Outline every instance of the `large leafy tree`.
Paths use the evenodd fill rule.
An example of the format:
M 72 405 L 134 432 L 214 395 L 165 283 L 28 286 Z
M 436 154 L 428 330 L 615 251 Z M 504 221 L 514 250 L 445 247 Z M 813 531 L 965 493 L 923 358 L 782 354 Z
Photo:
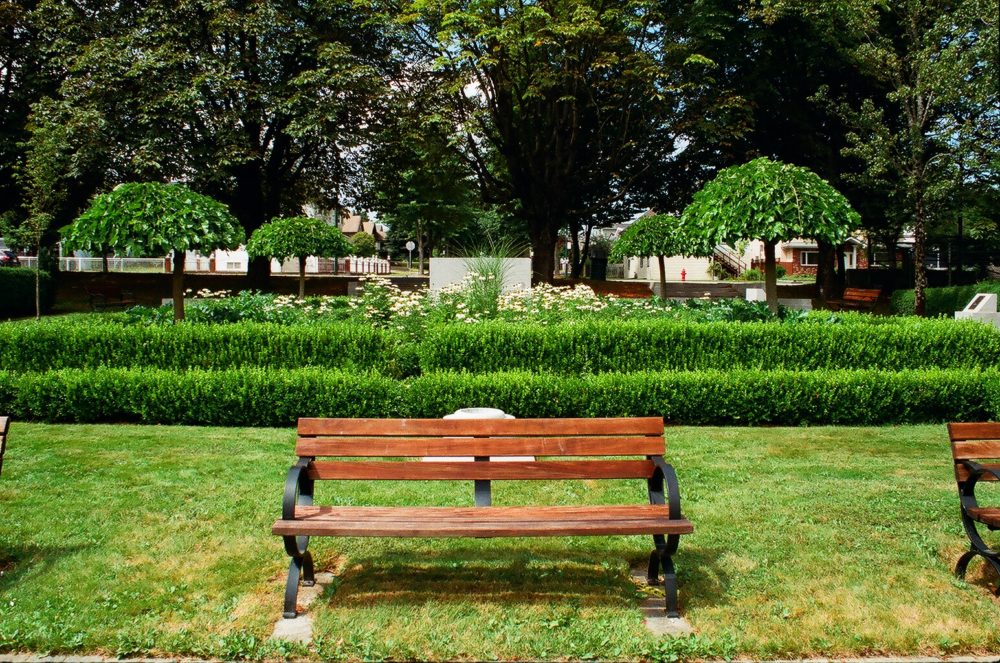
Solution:
M 334 208 L 342 206 L 356 147 L 372 122 L 386 78 L 398 62 L 390 56 L 392 32 L 375 27 L 364 12 L 344 0 L 322 0 L 306 3 L 289 0 L 205 0 L 126 2 L 134 11 L 105 34 L 96 34 L 67 61 L 67 75 L 57 94 L 63 111 L 49 122 L 77 123 L 84 114 L 98 118 L 103 129 L 98 146 L 106 157 L 101 165 L 113 178 L 182 179 L 194 189 L 226 201 L 248 234 L 271 217 L 298 212 L 304 202 L 312 201 Z M 252 280 L 266 277 L 268 261 L 259 258 L 251 264 Z M 62 4 L 55 0 L 39 0 L 48 5 Z M 54 9 L 43 16 L 60 16 Z
M 534 278 L 548 280 L 553 276 L 555 247 L 561 227 L 579 228 L 624 217 L 662 185 L 663 167 L 675 154 L 678 136 L 674 122 L 683 107 L 681 101 L 685 79 L 677 73 L 686 66 L 701 67 L 697 61 L 678 57 L 668 25 L 668 6 L 622 0 L 554 0 L 538 3 L 516 0 L 406 0 L 400 12 L 422 54 L 424 65 L 449 74 L 452 118 L 461 133 L 462 154 L 480 181 L 488 203 L 515 201 L 515 211 L 527 227 L 532 246 Z
M 299 298 L 305 298 L 305 270 L 306 260 L 309 256 L 328 257 L 340 257 L 350 254 L 350 246 L 341 231 L 320 219 L 301 216 L 275 218 L 254 231 L 246 245 L 247 252 L 252 257 L 284 259 L 295 256 L 299 262 Z
M 706 244 L 702 236 L 693 236 L 681 223 L 679 217 L 663 214 L 642 216 L 629 226 L 614 243 L 611 254 L 612 259 L 621 260 L 633 256 L 656 256 L 658 263 L 661 296 L 665 296 L 666 290 L 665 265 L 665 256 L 711 256 L 712 246 Z
M 101 253 L 110 249 L 125 255 L 157 257 L 173 253 L 172 294 L 175 320 L 184 320 L 184 265 L 186 251 L 196 251 L 207 254 L 217 249 L 236 249 L 246 238 L 239 224 L 224 204 L 177 184 L 145 183 L 127 183 L 95 198 L 87 210 L 62 232 L 65 249 Z
M 885 93 L 867 96 L 860 104 L 843 103 L 840 111 L 853 127 L 846 153 L 860 161 L 861 171 L 854 179 L 860 186 L 886 197 L 887 216 L 912 229 L 914 240 L 915 313 L 924 315 L 926 285 L 925 246 L 929 228 L 951 212 L 957 190 L 995 180 L 1000 128 L 1000 94 L 996 3 L 989 0 L 902 0 L 886 3 L 859 1 L 855 29 L 864 37 L 852 52 L 861 70 L 885 85 Z
M 745 164 L 724 169 L 698 192 L 681 217 L 686 233 L 696 243 L 704 246 L 758 239 L 763 241 L 765 258 L 765 289 L 768 306 L 777 312 L 777 285 L 775 247 L 778 242 L 803 237 L 822 239 L 834 244 L 843 242 L 851 230 L 859 226 L 860 218 L 842 194 L 808 169 L 763 158 L 759 158 Z

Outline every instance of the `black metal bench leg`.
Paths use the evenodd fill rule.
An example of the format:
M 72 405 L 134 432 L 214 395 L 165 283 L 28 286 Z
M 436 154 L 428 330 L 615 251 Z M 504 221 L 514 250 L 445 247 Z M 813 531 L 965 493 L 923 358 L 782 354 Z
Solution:
M 653 535 L 655 549 L 651 552 L 647 574 L 647 580 L 650 585 L 659 585 L 659 573 L 661 568 L 664 576 L 665 608 L 666 616 L 672 618 L 680 618 L 678 599 L 678 584 L 674 565 L 671 556 L 676 552 L 680 537 L 676 535 L 667 536 L 659 535 Z
M 285 593 L 283 617 L 287 619 L 294 619 L 297 615 L 296 606 L 300 578 L 305 557 L 293 557 L 290 561 L 288 576 Z

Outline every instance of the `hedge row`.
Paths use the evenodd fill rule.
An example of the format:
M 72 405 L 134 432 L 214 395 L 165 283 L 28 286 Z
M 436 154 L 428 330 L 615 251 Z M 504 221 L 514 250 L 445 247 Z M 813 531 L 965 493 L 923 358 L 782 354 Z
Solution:
M 1000 294 L 1000 281 L 988 281 L 970 285 L 929 288 L 925 289 L 926 301 L 926 315 L 934 317 L 938 316 L 953 317 L 955 312 L 964 309 L 977 293 L 987 293 Z M 891 297 L 891 309 L 893 313 L 901 315 L 913 315 L 915 310 L 914 297 L 914 290 L 896 290 Z
M 629 322 L 550 326 L 515 324 L 450 325 L 431 328 L 420 348 L 421 369 L 425 373 L 444 370 L 458 370 L 476 373 L 503 370 L 527 370 L 569 374 L 642 371 L 647 370 L 689 370 L 752 368 L 763 370 L 874 369 L 890 370 L 937 368 L 990 368 L 1000 363 L 1000 331 L 983 324 L 937 320 L 873 325 L 804 323 L 796 324 L 751 323 L 725 323 Z
M 36 371 L 65 368 L 126 367 L 218 369 L 251 366 L 279 368 L 323 367 L 361 371 L 372 370 L 397 378 L 443 371 L 491 372 L 501 370 L 524 370 L 571 375 L 652 370 L 758 369 L 763 370 L 872 369 L 989 368 L 1000 364 L 1000 332 L 988 325 L 940 320 L 913 320 L 879 324 L 686 323 L 673 321 L 641 321 L 543 325 L 499 323 L 431 326 L 417 342 L 399 333 L 360 324 L 296 325 L 245 323 L 222 325 L 171 325 L 131 326 L 85 318 L 81 321 L 0 325 L 0 365 L 9 370 Z
M 0 325 L 0 366 L 13 370 L 32 371 L 65 368 L 92 368 L 101 366 L 175 369 L 253 366 L 276 368 L 322 367 L 360 370 L 376 368 L 392 374 L 399 357 L 399 338 L 393 333 L 358 324 L 316 325 L 285 325 L 261 323 L 246 323 L 223 325 L 124 325 L 113 322 L 94 322 L 92 318 L 85 318 L 80 322 L 46 321 L 42 323 Z M 415 358 L 411 362 L 410 372 L 416 371 Z
M 0 319 L 23 316 L 29 316 L 35 314 L 35 283 L 36 273 L 34 269 L 22 268 L 1 268 L 0 274 Z M 47 311 L 52 307 L 54 296 L 54 290 L 52 276 L 47 272 L 43 271 L 40 275 L 40 294 L 42 310 Z
M 137 422 L 167 424 L 289 426 L 300 416 L 385 417 L 439 417 L 461 407 L 482 406 L 498 407 L 519 417 L 616 416 L 661 416 L 672 424 L 887 424 L 990 419 L 1000 415 L 1000 373 L 960 370 L 767 372 L 745 371 L 670 372 L 569 376 L 523 373 L 470 374 L 442 373 L 399 381 L 370 373 L 355 374 L 319 369 L 272 370 L 248 368 L 225 371 L 177 371 L 103 368 L 92 370 L 69 369 L 39 373 L 0 373 L 0 411 L 18 418 L 56 422 Z

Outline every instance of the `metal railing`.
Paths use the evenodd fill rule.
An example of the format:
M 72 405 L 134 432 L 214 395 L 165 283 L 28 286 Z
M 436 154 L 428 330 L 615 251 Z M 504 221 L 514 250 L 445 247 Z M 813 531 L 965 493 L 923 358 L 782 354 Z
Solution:
M 739 276 L 747 270 L 747 266 L 739 254 L 727 245 L 719 244 L 713 249 L 713 259 L 717 261 L 726 271 L 735 276 Z

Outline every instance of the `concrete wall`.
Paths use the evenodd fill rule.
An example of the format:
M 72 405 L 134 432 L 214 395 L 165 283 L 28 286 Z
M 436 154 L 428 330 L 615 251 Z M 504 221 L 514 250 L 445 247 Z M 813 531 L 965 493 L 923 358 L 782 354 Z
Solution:
M 431 258 L 429 262 L 430 266 L 430 291 L 434 293 L 451 284 L 461 282 L 469 271 L 468 266 L 469 258 Z M 508 266 L 506 277 L 504 281 L 504 291 L 509 291 L 517 289 L 531 289 L 531 258 L 509 258 L 505 260 Z

